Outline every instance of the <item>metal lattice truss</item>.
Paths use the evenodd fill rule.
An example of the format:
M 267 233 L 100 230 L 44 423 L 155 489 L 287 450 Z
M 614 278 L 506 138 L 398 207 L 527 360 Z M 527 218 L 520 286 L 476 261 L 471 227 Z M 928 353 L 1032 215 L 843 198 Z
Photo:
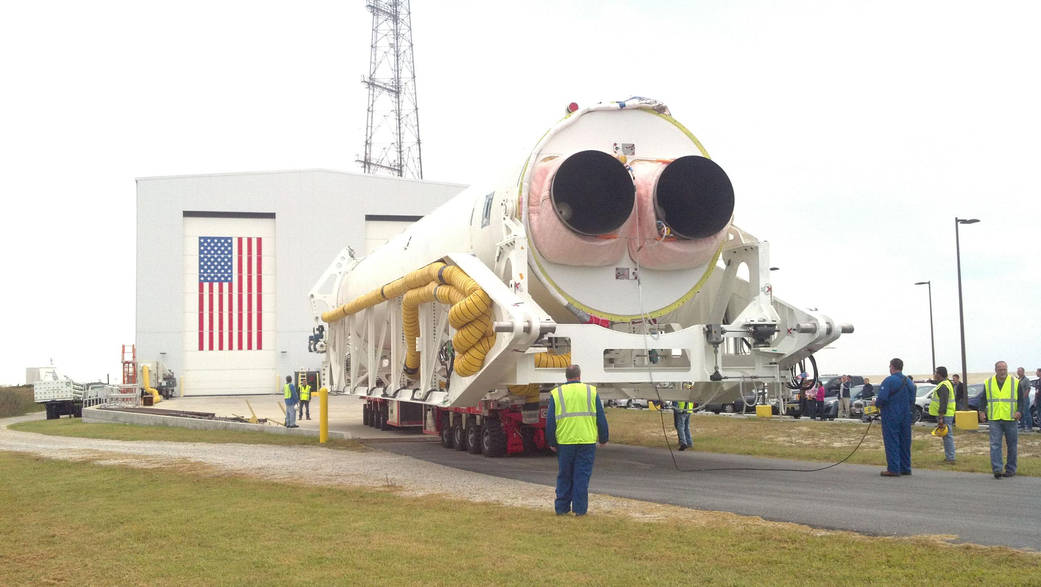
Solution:
M 368 90 L 366 133 L 363 158 L 358 160 L 365 173 L 422 179 L 422 163 L 409 0 L 369 0 L 366 5 L 372 15 L 372 30 L 369 74 L 363 81 Z

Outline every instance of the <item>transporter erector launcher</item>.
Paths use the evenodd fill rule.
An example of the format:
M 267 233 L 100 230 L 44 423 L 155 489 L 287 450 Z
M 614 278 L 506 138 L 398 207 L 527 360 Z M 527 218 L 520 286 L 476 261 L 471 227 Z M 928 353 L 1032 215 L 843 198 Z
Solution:
M 310 296 L 319 336 L 313 349 L 326 354 L 325 378 L 330 390 L 369 397 L 365 421 L 375 425 L 423 425 L 426 431 L 483 443 L 488 429 L 507 438 L 492 438 L 492 445 L 540 445 L 539 396 L 564 380 L 564 369 L 570 362 L 581 366 L 583 382 L 596 384 L 603 398 L 635 398 L 713 402 L 733 401 L 745 390 L 758 389 L 783 410 L 795 366 L 852 328 L 775 298 L 770 281 L 769 245 L 732 225 L 735 195 L 729 178 L 690 131 L 673 118 L 665 105 L 655 100 L 634 98 L 579 109 L 572 103 L 569 114 L 543 136 L 524 163 L 517 182 L 501 189 L 469 188 L 366 257 L 356 260 L 346 248 L 319 279 Z M 737 276 L 741 265 L 747 266 L 747 279 Z

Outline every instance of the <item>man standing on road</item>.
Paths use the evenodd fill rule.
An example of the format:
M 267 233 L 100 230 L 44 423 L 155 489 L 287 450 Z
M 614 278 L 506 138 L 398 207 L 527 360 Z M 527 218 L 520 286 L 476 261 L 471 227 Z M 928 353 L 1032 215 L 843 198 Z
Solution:
M 551 449 L 556 451 L 558 458 L 555 510 L 557 515 L 564 515 L 571 511 L 577 516 L 586 515 L 588 506 L 588 487 L 594 463 L 596 443 L 607 444 L 609 435 L 607 420 L 595 386 L 581 383 L 581 371 L 579 365 L 569 365 L 566 370 L 567 383 L 551 390 L 546 423 L 546 440 Z
M 299 392 L 295 384 L 292 384 L 292 376 L 286 376 L 286 382 L 284 386 L 284 398 L 286 411 L 285 424 L 286 428 L 296 428 L 296 405 L 299 399 Z
M 674 425 L 677 432 L 680 452 L 692 447 L 692 440 L 690 426 L 690 420 L 694 405 L 694 402 L 684 401 L 673 402 Z
M 842 375 L 839 392 L 838 407 L 838 418 L 849 418 L 850 396 L 850 387 L 851 381 L 849 375 Z
M 1016 377 L 1020 387 L 1021 401 L 1021 411 L 1022 415 L 1018 423 L 1019 430 L 1025 432 L 1032 432 L 1032 418 L 1030 414 L 1030 408 L 1029 395 L 1030 383 L 1025 374 L 1025 369 L 1022 367 L 1018 367 Z
M 1008 376 L 1007 362 L 999 361 L 995 365 L 995 376 L 986 380 L 980 402 L 980 419 L 988 424 L 989 431 L 991 464 L 994 478 L 1014 477 L 1017 469 L 1018 436 L 1017 421 L 1021 418 L 1020 403 L 1021 392 L 1019 380 Z M 1007 462 L 1002 473 L 1002 437 L 1007 445 Z
M 952 382 L 955 392 L 955 403 L 957 411 L 961 411 L 968 410 L 968 398 L 965 383 L 961 382 L 959 374 L 954 374 L 952 377 Z
M 944 464 L 955 464 L 955 445 L 953 437 L 955 407 L 953 385 L 948 378 L 948 372 L 945 366 L 937 366 L 932 379 L 938 383 L 931 393 L 931 400 L 929 406 L 929 414 L 936 417 L 938 425 L 943 424 L 947 426 L 947 433 L 943 437 L 943 442 L 945 457 Z
M 889 365 L 890 376 L 884 379 L 880 386 L 879 392 L 875 400 L 875 405 L 880 408 L 883 440 L 888 468 L 880 473 L 885 477 L 897 477 L 901 475 L 911 475 L 910 448 L 910 423 L 911 417 L 910 406 L 915 394 L 915 388 L 902 373 L 903 361 L 898 358 L 893 358 Z M 908 401 L 908 394 L 912 399 Z
M 299 407 L 299 418 L 303 418 L 306 410 L 306 419 L 310 421 L 309 408 L 309 402 L 311 394 L 311 386 L 307 383 L 306 378 L 299 389 L 300 400 Z

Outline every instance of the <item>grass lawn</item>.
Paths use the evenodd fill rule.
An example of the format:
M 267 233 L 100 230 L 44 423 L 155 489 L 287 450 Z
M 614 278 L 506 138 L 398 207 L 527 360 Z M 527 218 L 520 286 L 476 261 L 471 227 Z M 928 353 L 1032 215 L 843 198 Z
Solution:
M 839 461 L 850 453 L 864 435 L 867 425 L 859 422 L 811 421 L 807 419 L 736 417 L 707 414 L 694 414 L 691 424 L 695 451 L 796 459 L 826 463 Z M 941 439 L 931 436 L 931 426 L 914 426 L 912 432 L 912 468 L 919 468 L 991 473 L 987 430 L 955 432 L 957 465 L 943 465 L 944 456 Z M 671 412 L 665 413 L 654 410 L 635 410 L 611 408 L 606 410 L 612 442 L 644 446 L 665 448 L 662 421 L 664 417 L 664 429 L 674 449 L 677 445 Z M 1041 476 L 1041 442 L 1041 434 L 1020 434 L 1018 444 L 1018 475 Z M 880 423 L 875 421 L 858 451 L 847 462 L 885 466 Z
M 302 436 L 268 433 L 259 431 L 197 430 L 176 427 L 156 426 L 145 426 L 109 423 L 87 423 L 77 418 L 60 418 L 62 419 L 22 422 L 8 426 L 10 430 L 65 436 L 119 440 L 133 440 L 218 443 L 262 444 L 289 446 L 305 445 L 312 446 L 320 446 L 317 436 Z M 340 449 L 365 450 L 358 441 L 330 438 L 324 446 Z
M 292 485 L 191 471 L 143 470 L 46 459 L 0 452 L 0 584 L 393 584 L 688 584 L 696 582 L 734 584 L 937 583 L 936 561 L 942 561 L 944 584 L 976 584 L 999 577 L 1005 585 L 1035 583 L 1040 556 L 1001 548 L 954 546 L 925 538 L 907 539 L 873 538 L 725 515 L 692 514 L 658 521 L 639 521 L 619 516 L 557 517 L 547 511 L 465 502 L 436 497 L 405 497 L 386 489 L 366 490 Z
M 0 387 L 0 418 L 18 416 L 33 412 L 43 411 L 45 409 L 43 404 L 38 404 L 34 402 L 33 388 L 30 384 L 21 386 L 9 387 Z

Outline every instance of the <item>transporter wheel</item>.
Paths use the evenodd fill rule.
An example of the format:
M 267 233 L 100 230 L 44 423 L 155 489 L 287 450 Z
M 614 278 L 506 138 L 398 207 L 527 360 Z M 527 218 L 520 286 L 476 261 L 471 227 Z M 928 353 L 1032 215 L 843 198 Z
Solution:
M 922 408 L 918 406 L 915 406 L 912 412 L 912 423 L 920 422 L 923 418 L 924 413 Z
M 370 419 L 371 423 L 371 426 L 377 429 L 381 429 L 380 416 L 381 418 L 381 412 L 378 405 L 374 405 L 371 409 Z
M 452 431 L 454 448 L 459 451 L 463 451 L 467 449 L 467 434 L 461 423 L 453 427 Z
M 531 428 L 523 428 L 521 432 L 523 447 L 525 454 L 532 455 L 538 453 L 538 448 L 535 439 L 535 429 Z
M 449 419 L 447 413 L 442 419 L 440 435 L 441 439 L 441 445 L 445 448 L 453 448 L 454 446 L 452 428 L 449 423 Z
M 371 425 L 371 413 L 369 405 L 367 403 L 363 405 L 363 414 L 362 412 L 363 419 L 363 424 L 369 426 Z
M 504 429 L 500 420 L 496 418 L 487 418 L 485 424 L 482 435 L 482 454 L 487 457 L 495 458 L 504 456 L 506 454 L 507 446 L 506 438 Z
M 388 423 L 389 417 L 389 405 L 385 403 L 380 405 L 378 410 L 379 416 L 378 428 L 381 430 L 389 430 L 390 428 Z
M 471 454 L 480 454 L 482 451 L 482 428 L 473 423 L 466 428 L 466 435 L 467 445 L 466 450 Z

